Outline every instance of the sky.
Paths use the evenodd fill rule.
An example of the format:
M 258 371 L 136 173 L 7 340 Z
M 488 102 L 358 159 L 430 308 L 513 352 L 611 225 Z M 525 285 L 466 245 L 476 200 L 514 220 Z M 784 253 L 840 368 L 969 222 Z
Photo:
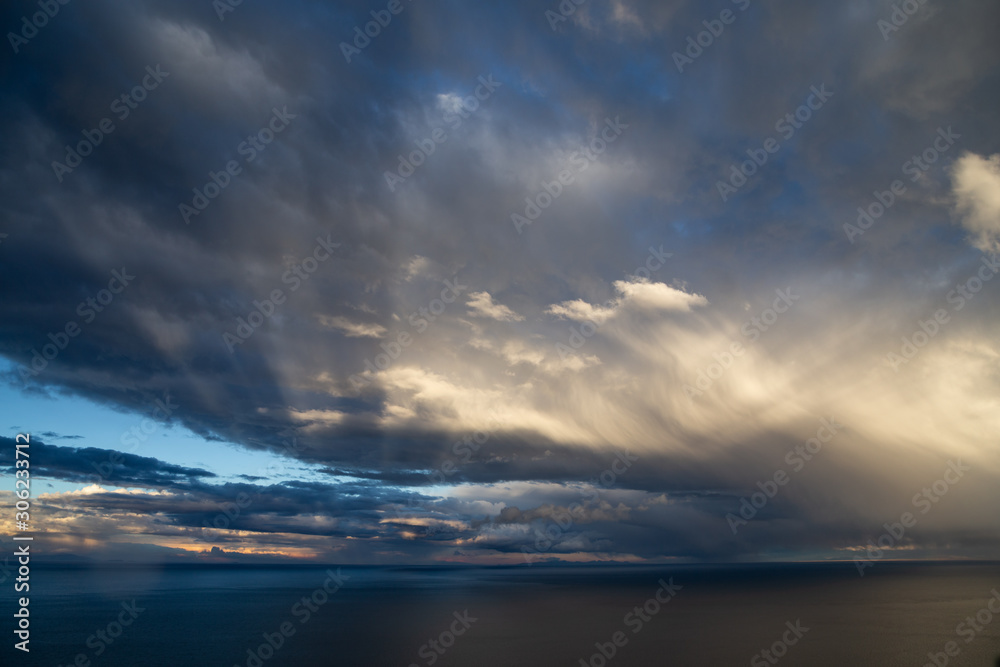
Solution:
M 319 562 L 354 563 L 729 562 L 871 558 L 873 543 L 885 559 L 984 559 L 1000 555 L 1000 279 L 1000 142 L 996 112 L 1000 94 L 999 5 L 978 1 L 622 0 L 570 2 L 211 2 L 204 0 L 66 3 L 42 22 L 35 3 L 11 1 L 0 10 L 3 150 L 0 154 L 0 392 L 4 506 L 13 505 L 14 437 L 30 432 L 34 531 L 47 557 L 105 562 Z M 5 534 L 14 533 L 12 510 L 0 518 Z

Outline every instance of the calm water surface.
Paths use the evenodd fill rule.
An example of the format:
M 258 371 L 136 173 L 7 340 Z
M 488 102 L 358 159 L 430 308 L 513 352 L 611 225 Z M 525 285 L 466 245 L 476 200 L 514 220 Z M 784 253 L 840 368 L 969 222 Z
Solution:
M 953 640 L 960 651 L 947 665 L 998 667 L 1000 655 L 1000 616 L 981 612 L 1000 585 L 1000 564 L 912 565 L 883 562 L 860 576 L 851 564 L 714 567 L 697 566 L 532 568 L 340 568 L 347 577 L 342 588 L 329 596 L 321 589 L 328 577 L 325 568 L 184 568 L 32 569 L 32 637 L 30 657 L 12 650 L 9 634 L 1 653 L 3 665 L 70 665 L 81 654 L 94 666 L 146 667 L 188 665 L 269 667 L 283 665 L 580 666 L 605 664 L 595 643 L 614 653 L 606 665 L 736 665 L 920 667 Z M 786 622 L 804 629 L 794 645 L 777 646 L 773 664 L 759 653 L 786 637 L 793 639 Z M 668 604 L 649 602 L 670 578 L 680 588 Z M 119 616 L 132 623 L 115 639 Z M 275 651 L 265 644 L 265 632 L 282 645 Z M 277 640 L 283 623 L 292 636 Z M 300 601 L 312 597 L 313 612 Z M 957 626 L 971 616 L 975 625 Z M 132 613 L 122 608 L 136 600 Z

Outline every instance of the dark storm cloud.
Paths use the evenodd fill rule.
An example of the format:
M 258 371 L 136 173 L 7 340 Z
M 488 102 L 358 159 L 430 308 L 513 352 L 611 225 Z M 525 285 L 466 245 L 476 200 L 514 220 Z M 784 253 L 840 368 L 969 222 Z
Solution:
M 57 433 L 50 431 L 46 431 L 39 434 L 43 437 L 49 439 L 59 439 L 64 440 L 83 439 L 85 436 L 77 435 L 61 435 Z
M 199 468 L 194 468 L 166 463 L 155 458 L 93 447 L 70 447 L 49 445 L 37 438 L 31 442 L 31 452 L 36 454 L 31 470 L 34 475 L 81 483 L 110 483 L 123 486 L 132 485 L 150 488 L 157 488 L 189 485 L 202 479 L 215 477 L 215 473 Z M 0 437 L 4 447 L 0 455 L 0 465 L 14 467 L 15 439 Z

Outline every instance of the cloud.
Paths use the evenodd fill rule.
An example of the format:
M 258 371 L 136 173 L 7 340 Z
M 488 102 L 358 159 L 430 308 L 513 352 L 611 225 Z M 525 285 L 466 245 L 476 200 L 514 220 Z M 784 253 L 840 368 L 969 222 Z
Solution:
M 75 396 L 128 414 L 147 415 L 151 397 L 168 393 L 180 406 L 171 422 L 225 455 L 218 469 L 166 464 L 150 440 L 149 458 L 94 448 L 37 447 L 38 476 L 82 487 L 110 465 L 102 490 L 58 497 L 46 511 L 67 553 L 109 536 L 154 536 L 163 549 L 209 551 L 194 539 L 240 491 L 256 497 L 235 528 L 218 532 L 220 550 L 357 560 L 434 560 L 461 550 L 469 559 L 519 555 L 558 508 L 569 507 L 622 448 L 643 460 L 602 494 L 603 505 L 561 537 L 553 551 L 573 558 L 608 552 L 638 557 L 753 558 L 782 549 L 825 557 L 870 538 L 958 455 L 976 470 L 922 520 L 913 542 L 959 555 L 996 549 L 1000 475 L 995 453 L 1000 366 L 996 280 L 965 309 L 952 311 L 947 292 L 973 275 L 968 242 L 996 251 L 996 87 L 983 84 L 1000 63 L 997 3 L 959 0 L 914 19 L 884 42 L 875 25 L 890 12 L 883 3 L 782 0 L 749 10 L 682 73 L 663 66 L 708 17 L 699 3 L 655 0 L 584 4 L 554 32 L 535 3 L 454 3 L 407 14 L 350 66 L 337 48 L 316 48 L 369 14 L 363 2 L 259 4 L 222 23 L 199 1 L 87 2 L 84 20 L 51 22 L 48 47 L 12 60 L 0 106 L 6 149 L 0 156 L 0 195 L 3 199 L 0 284 L 16 286 L 0 299 L 0 353 L 10 365 L 4 379 L 25 396 Z M 831 414 L 848 427 L 735 539 L 723 518 Z M 969 152 L 948 172 L 949 152 L 927 167 L 857 244 L 838 232 L 933 141 L 933 128 L 951 123 Z M 171 73 L 61 184 L 50 166 L 109 114 L 109 102 L 136 85 L 147 62 Z M 836 93 L 724 204 L 715 186 L 775 133 L 775 120 L 805 104 L 809 86 L 825 83 Z M 241 452 L 269 451 L 294 434 L 301 445 L 285 460 L 314 477 L 295 487 L 266 472 L 243 476 Z M 177 209 L 232 159 L 243 171 L 188 226 Z M 942 307 L 952 319 L 896 372 L 884 360 Z M 293 123 L 247 163 L 237 147 L 287 104 Z M 124 265 L 138 277 L 88 322 L 76 312 Z M 231 355 L 222 340 L 280 288 L 286 297 Z M 619 116 L 630 129 L 593 159 L 572 156 Z M 559 194 L 522 236 L 511 229 L 509 214 L 558 190 Z M 71 320 L 82 330 L 35 376 L 32 361 Z M 384 174 L 425 145 L 436 147 L 393 193 Z M 491 71 L 504 84 L 474 113 L 458 107 Z M 317 237 L 343 239 L 336 257 L 307 272 Z M 771 321 L 775 290 L 789 285 L 803 298 Z M 657 274 L 644 263 L 650 245 L 673 251 Z M 59 429 L 98 444 L 99 424 Z M 444 303 L 445 279 L 468 286 L 454 302 Z M 517 508 L 528 522 L 491 521 L 506 508 Z M 752 341 L 741 331 L 754 316 L 765 323 Z M 684 390 L 704 377 L 711 387 L 695 397 Z M 952 201 L 963 226 L 945 224 Z M 7 24 L 21 21 L 9 2 Z
M 32 460 L 32 474 L 79 483 L 114 484 L 118 486 L 142 486 L 148 488 L 158 488 L 187 487 L 202 480 L 217 477 L 215 473 L 204 469 L 170 464 L 157 459 L 114 450 L 91 447 L 72 447 L 49 445 L 40 440 L 32 439 L 31 451 L 37 455 Z M 14 439 L 0 437 L 4 447 L 0 454 L 0 465 L 14 466 Z
M 404 280 L 409 281 L 417 277 L 426 273 L 431 268 L 431 262 L 428 258 L 418 255 L 411 258 L 406 264 L 404 268 Z
M 708 305 L 708 300 L 703 296 L 691 293 L 657 282 L 651 282 L 645 278 L 630 277 L 629 279 L 614 281 L 613 286 L 619 296 L 601 305 L 594 305 L 580 299 L 571 300 L 551 305 L 546 309 L 547 313 L 563 318 L 579 321 L 591 321 L 600 324 L 615 316 L 629 307 L 642 311 L 675 311 L 688 312 L 695 307 Z
M 508 307 L 500 304 L 494 303 L 490 293 L 485 292 L 476 292 L 469 294 L 469 300 L 466 305 L 469 307 L 468 313 L 475 317 L 482 317 L 502 321 L 523 321 L 524 317 L 516 313 Z
M 342 316 L 333 316 L 319 315 L 318 319 L 323 326 L 341 331 L 349 338 L 380 338 L 386 333 L 387 329 L 380 325 L 372 323 L 365 323 L 353 322 Z
M 555 315 L 559 317 L 576 321 L 592 321 L 601 324 L 616 313 L 616 304 L 601 306 L 595 306 L 581 299 L 576 299 L 551 305 L 546 309 L 547 313 Z
M 701 295 L 688 293 L 661 283 L 651 282 L 641 279 L 633 279 L 626 281 L 615 281 L 614 287 L 622 296 L 622 303 L 628 302 L 639 308 L 650 310 L 675 310 L 689 312 L 693 307 L 708 305 L 708 300 Z
M 986 253 L 995 254 L 1000 253 L 1000 154 L 995 154 L 988 158 L 972 153 L 967 152 L 956 161 L 952 169 L 952 189 L 957 202 L 956 207 L 964 228 L 972 235 L 971 241 L 974 246 Z

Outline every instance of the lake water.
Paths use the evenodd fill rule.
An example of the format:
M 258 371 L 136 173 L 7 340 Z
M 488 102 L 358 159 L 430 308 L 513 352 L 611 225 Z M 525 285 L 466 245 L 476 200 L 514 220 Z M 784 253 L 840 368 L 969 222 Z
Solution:
M 1000 666 L 1000 615 L 988 610 L 987 601 L 1000 590 L 1000 564 L 906 564 L 881 562 L 860 577 L 852 564 L 812 564 L 724 567 L 669 565 L 651 567 L 409 568 L 341 567 L 339 588 L 325 568 L 32 568 L 30 656 L 12 649 L 9 620 L 5 625 L 4 665 L 71 665 L 79 654 L 92 665 L 140 667 L 201 665 L 257 667 L 284 665 L 504 666 L 655 665 L 699 666 L 738 665 L 918 667 L 930 663 L 929 652 L 942 664 L 983 667 Z M 954 643 L 952 658 L 944 653 L 948 642 Z

